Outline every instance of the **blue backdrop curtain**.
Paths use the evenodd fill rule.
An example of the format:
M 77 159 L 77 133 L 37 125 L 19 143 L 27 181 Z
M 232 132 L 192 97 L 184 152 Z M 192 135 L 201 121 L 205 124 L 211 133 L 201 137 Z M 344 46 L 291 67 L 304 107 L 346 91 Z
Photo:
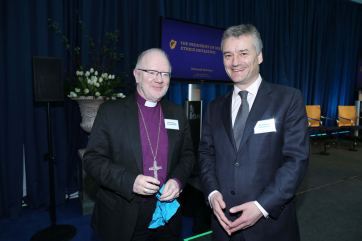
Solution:
M 63 45 L 53 31 L 48 28 L 48 18 L 58 22 L 60 31 L 70 40 L 71 48 L 78 46 L 82 49 L 82 61 L 87 69 L 89 62 L 84 41 L 77 23 L 77 9 L 86 28 L 86 34 L 96 40 L 105 38 L 105 33 L 119 29 L 121 34 L 119 51 L 125 54 L 123 62 L 118 66 L 113 74 L 120 74 L 143 50 L 159 46 L 159 15 L 224 28 L 243 23 L 252 23 L 259 29 L 264 43 L 263 55 L 265 60 L 261 65 L 261 76 L 269 82 L 300 88 L 304 96 L 306 104 L 320 104 L 323 114 L 332 118 L 337 115 L 337 105 L 353 105 L 356 94 L 354 88 L 358 55 L 362 55 L 362 5 L 353 2 L 338 0 L 282 0 L 278 1 L 262 0 L 155 0 L 109 1 L 105 0 L 77 1 L 44 1 L 40 0 L 28 1 L 14 0 L 12 1 L 0 1 L 0 16 L 1 20 L 0 39 L 0 127 L 0 219 L 7 216 L 15 220 L 21 212 L 21 201 L 23 194 L 23 153 L 25 153 L 27 190 L 26 203 L 31 207 L 36 208 L 42 205 L 49 205 L 48 164 L 43 161 L 43 153 L 47 152 L 46 113 L 44 103 L 33 103 L 33 97 L 31 61 L 32 56 L 62 57 L 64 71 L 72 70 L 72 63 Z M 52 104 L 53 143 L 54 155 L 58 159 L 55 168 L 56 204 L 64 204 L 66 191 L 71 193 L 77 190 L 77 150 L 86 147 L 88 135 L 78 127 L 81 119 L 78 106 L 73 100 Z M 206 84 L 201 87 L 204 110 L 209 101 L 231 89 L 231 86 Z M 166 97 L 180 105 L 187 97 L 187 84 L 172 83 Z M 134 80 L 130 68 L 127 80 L 133 88 Z

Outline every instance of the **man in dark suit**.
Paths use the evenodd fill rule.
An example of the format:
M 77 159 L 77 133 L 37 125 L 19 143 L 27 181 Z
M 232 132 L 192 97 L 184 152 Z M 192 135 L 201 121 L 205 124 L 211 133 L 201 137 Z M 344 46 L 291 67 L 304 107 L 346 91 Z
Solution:
M 83 166 L 86 172 L 101 184 L 95 204 L 91 226 L 102 240 L 177 240 L 182 226 L 182 218 L 180 208 L 165 226 L 154 229 L 148 228 L 155 210 L 157 201 L 155 195 L 164 183 L 165 185 L 160 201 L 172 201 L 178 197 L 180 192 L 185 185 L 194 165 L 194 157 L 191 136 L 187 120 L 182 107 L 162 98 L 167 92 L 170 80 L 171 66 L 165 53 L 159 49 L 151 49 L 144 52 L 139 56 L 136 67 L 133 72 L 137 85 L 137 91 L 123 99 L 103 103 L 98 110 L 84 157 Z
M 228 28 L 224 33 L 221 45 L 225 70 L 235 84 L 234 89 L 210 102 L 205 113 L 199 150 L 200 176 L 205 196 L 213 211 L 212 226 L 213 233 L 218 240 L 235 240 L 258 241 L 271 240 L 286 241 L 299 240 L 299 232 L 296 214 L 295 193 L 307 170 L 309 158 L 309 145 L 306 110 L 302 95 L 299 90 L 284 86 L 268 83 L 262 79 L 259 73 L 259 64 L 263 62 L 262 43 L 259 32 L 253 25 L 241 25 Z

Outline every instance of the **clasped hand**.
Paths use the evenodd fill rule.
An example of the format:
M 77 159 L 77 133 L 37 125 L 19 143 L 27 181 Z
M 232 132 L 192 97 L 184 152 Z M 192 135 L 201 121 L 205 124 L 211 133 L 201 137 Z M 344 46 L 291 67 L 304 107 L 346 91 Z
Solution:
M 235 213 L 242 212 L 242 215 L 233 222 L 226 218 L 223 209 L 225 209 L 226 205 L 220 192 L 216 192 L 210 197 L 210 201 L 213 209 L 213 211 L 219 222 L 226 232 L 227 232 L 229 236 L 236 231 L 248 228 L 252 226 L 263 216 L 261 212 L 256 205 L 252 202 L 248 202 L 238 206 L 233 207 L 230 209 L 230 213 Z
M 141 175 L 138 175 L 134 183 L 133 188 L 133 192 L 142 195 L 153 195 L 160 189 L 159 184 L 160 186 L 160 182 L 156 179 L 152 177 L 143 175 L 139 174 Z
M 152 177 L 143 175 L 139 174 L 141 175 L 138 175 L 134 183 L 133 188 L 133 192 L 142 195 L 154 195 L 160 188 L 160 182 L 156 179 Z M 163 193 L 160 198 L 160 201 L 171 201 L 179 197 L 180 189 L 179 185 L 178 184 L 175 180 L 171 179 L 167 181 L 163 190 Z

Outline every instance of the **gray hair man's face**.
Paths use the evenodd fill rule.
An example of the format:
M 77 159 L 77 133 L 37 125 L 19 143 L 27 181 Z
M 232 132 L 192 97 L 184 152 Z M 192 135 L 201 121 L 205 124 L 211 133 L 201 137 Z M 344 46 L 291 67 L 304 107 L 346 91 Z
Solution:
M 232 37 L 226 39 L 223 43 L 223 60 L 225 68 L 228 75 L 233 81 L 241 90 L 245 89 L 255 82 L 259 75 L 259 65 L 263 60 L 262 51 L 258 54 L 256 53 L 256 49 L 254 45 L 253 37 L 249 35 L 246 36 Z

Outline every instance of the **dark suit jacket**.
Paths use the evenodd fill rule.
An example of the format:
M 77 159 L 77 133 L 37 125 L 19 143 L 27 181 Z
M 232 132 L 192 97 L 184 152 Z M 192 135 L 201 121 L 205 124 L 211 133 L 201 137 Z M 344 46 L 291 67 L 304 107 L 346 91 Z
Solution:
M 98 111 L 84 156 L 83 167 L 86 172 L 102 185 L 98 191 L 91 226 L 103 240 L 130 240 L 136 224 L 142 197 L 132 193 L 134 181 L 138 175 L 143 173 L 143 163 L 137 104 L 135 93 L 123 99 L 103 103 Z M 194 161 L 193 147 L 188 123 L 182 107 L 164 99 L 160 101 L 165 119 L 176 119 L 179 123 L 179 130 L 167 130 L 169 145 L 167 173 L 167 178 L 177 178 L 184 188 L 188 178 L 193 169 Z M 169 222 L 170 229 L 176 235 L 180 233 L 182 218 L 180 208 Z
M 225 214 L 229 220 L 233 221 L 237 218 L 229 213 L 229 208 L 251 201 L 257 201 L 270 215 L 269 219 L 262 218 L 252 227 L 242 231 L 245 240 L 258 241 L 271 240 L 286 241 L 299 240 L 299 234 L 295 206 L 295 193 L 307 170 L 309 158 L 309 151 L 308 126 L 305 105 L 300 91 L 289 87 L 267 83 L 263 79 L 248 117 L 238 153 L 236 149 L 233 135 L 231 115 L 232 90 L 209 103 L 204 117 L 202 135 L 199 150 L 200 177 L 206 198 L 214 190 L 220 191 L 226 204 Z M 258 121 L 271 119 L 275 119 L 276 132 L 254 134 L 254 128 Z M 228 236 L 219 224 L 216 217 L 212 219 L 212 228 L 218 240 L 229 240 Z

